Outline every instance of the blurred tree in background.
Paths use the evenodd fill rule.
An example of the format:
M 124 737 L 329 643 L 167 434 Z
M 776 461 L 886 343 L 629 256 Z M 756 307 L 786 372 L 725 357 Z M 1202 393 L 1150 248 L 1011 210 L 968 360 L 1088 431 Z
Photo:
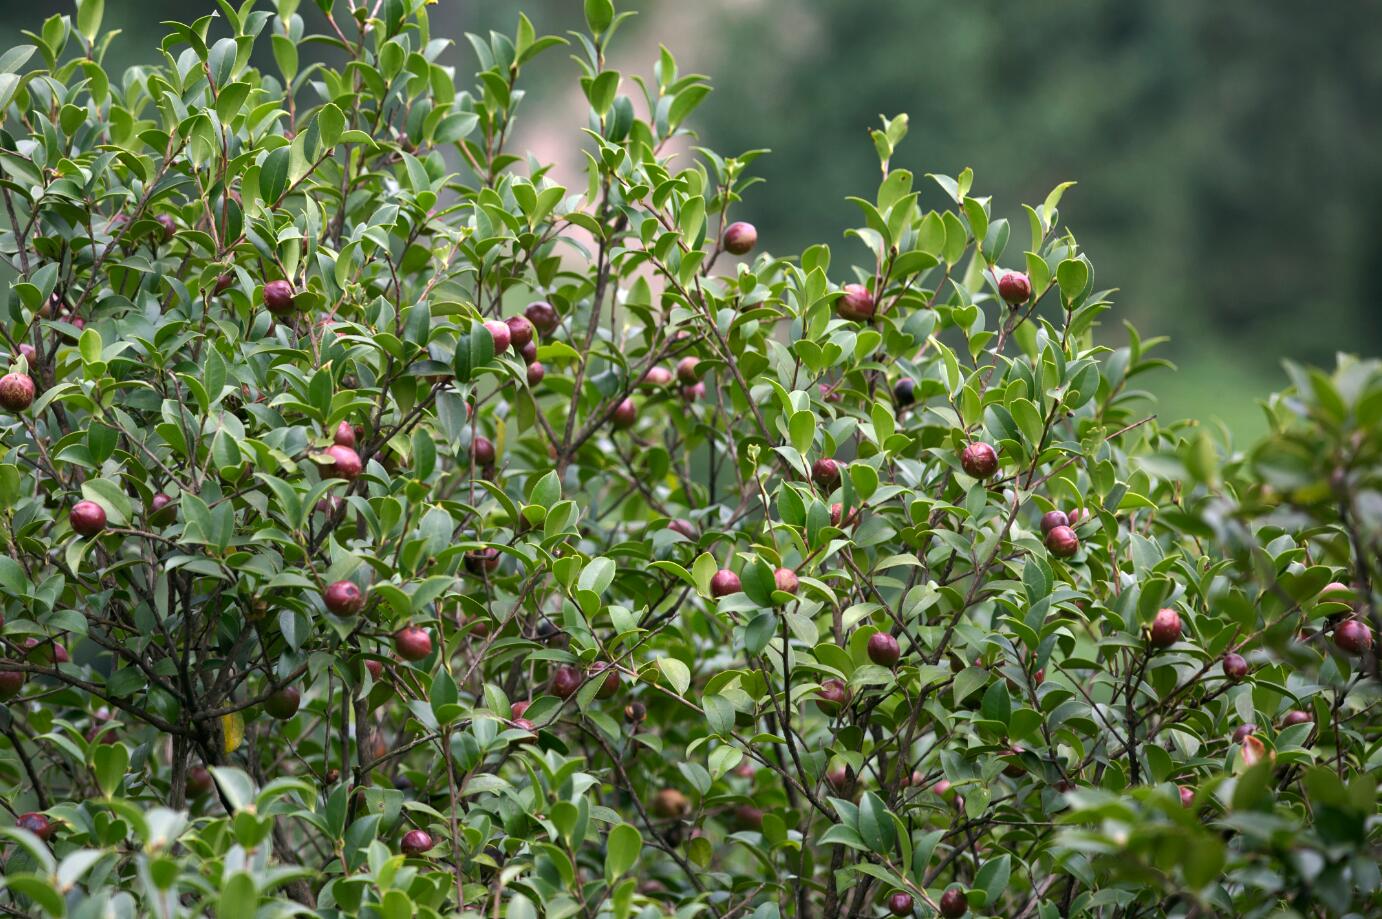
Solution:
M 1335 349 L 1382 352 L 1382 317 L 1370 295 L 1374 264 L 1382 254 L 1382 163 L 1375 155 L 1382 127 L 1374 116 L 1382 99 L 1381 1 L 1312 5 L 1307 16 L 1297 5 L 1090 0 L 1051 4 L 762 0 L 641 1 L 632 28 L 648 36 L 675 36 L 675 51 L 691 70 L 714 74 L 721 88 L 697 114 L 708 145 L 728 151 L 753 149 L 773 138 L 774 154 L 755 165 L 768 182 L 751 191 L 740 215 L 757 223 L 768 250 L 786 252 L 844 229 L 856 216 L 843 197 L 878 168 L 868 144 L 857 142 L 882 112 L 910 111 L 915 139 L 901 167 L 954 174 L 967 164 L 993 186 L 977 190 L 1004 200 L 1038 200 L 1058 181 L 1078 179 L 1063 208 L 1093 242 L 1090 254 L 1109 277 L 1122 281 L 1121 303 L 1130 319 L 1148 333 L 1167 334 L 1184 373 L 1153 382 L 1169 415 L 1221 416 L 1237 431 L 1260 429 L 1254 395 L 1278 384 L 1281 356 L 1326 363 Z M 157 22 L 215 10 L 214 0 L 107 0 L 107 22 L 125 29 L 111 60 L 136 59 Z M 475 62 L 462 33 L 512 27 L 513 4 L 440 1 L 433 13 L 436 35 L 459 40 L 444 60 L 468 74 Z M 72 11 L 68 0 L 0 4 L 0 39 L 12 43 L 47 15 Z M 559 33 L 580 23 L 580 3 L 541 0 L 524 5 L 541 30 Z M 543 62 L 549 74 L 565 78 L 575 65 L 557 55 Z M 534 136 L 533 124 L 567 115 L 531 109 L 524 141 Z M 629 65 L 651 59 L 630 41 Z M 303 3 L 302 15 L 314 21 L 313 3 Z M 824 116 L 799 117 L 809 104 Z M 817 195 L 789 193 L 815 184 Z

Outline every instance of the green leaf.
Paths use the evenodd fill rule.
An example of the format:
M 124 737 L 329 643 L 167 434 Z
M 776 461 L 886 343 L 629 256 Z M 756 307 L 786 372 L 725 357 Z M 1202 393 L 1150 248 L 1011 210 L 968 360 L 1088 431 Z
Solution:
M 270 152 L 266 157 L 261 167 L 259 178 L 260 195 L 266 204 L 274 205 L 287 189 L 291 155 L 290 147 L 280 147 Z
M 217 903 L 216 912 L 218 919 L 241 919 L 255 914 L 258 900 L 258 896 L 253 877 L 245 871 L 235 871 L 223 883 Z
M 601 35 L 610 25 L 614 16 L 614 8 L 612 0 L 584 0 L 584 10 L 586 22 L 591 32 L 596 35 Z
M 659 669 L 675 692 L 680 696 L 685 696 L 686 692 L 690 685 L 691 679 L 689 668 L 681 661 L 671 657 L 663 656 L 658 659 Z
M 94 42 L 100 31 L 104 13 L 105 0 L 78 0 L 77 7 L 77 24 L 78 30 L 89 44 Z
M 891 856 L 897 842 L 896 828 L 892 816 L 882 799 L 872 792 L 865 792 L 859 804 L 858 827 L 859 836 L 872 851 L 880 855 Z
M 622 823 L 611 829 L 607 842 L 605 865 L 605 876 L 607 881 L 612 881 L 627 872 L 638 860 L 642 847 L 642 837 L 638 830 L 630 824 Z
M 91 752 L 92 764 L 98 786 L 107 799 L 112 797 L 121 784 L 129 764 L 129 751 L 121 742 L 112 744 L 95 744 Z

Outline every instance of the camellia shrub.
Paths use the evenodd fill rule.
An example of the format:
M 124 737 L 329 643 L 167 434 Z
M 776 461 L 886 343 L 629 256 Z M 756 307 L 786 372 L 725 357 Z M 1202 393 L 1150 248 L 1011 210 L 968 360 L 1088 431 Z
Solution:
M 1377 785 L 1382 749 L 1374 636 L 1382 549 L 1382 365 L 1342 358 L 1335 373 L 1293 368 L 1291 389 L 1265 403 L 1271 434 L 1249 449 L 1193 425 L 1159 425 L 1143 385 L 1153 341 L 1104 346 L 1111 297 L 1057 211 L 1064 185 L 1010 224 L 965 173 L 919 177 L 892 164 L 907 118 L 872 132 L 882 170 L 845 239 L 786 256 L 739 218 L 757 152 L 725 157 L 685 141 L 708 84 L 663 53 L 643 78 L 609 70 L 605 51 L 624 20 L 606 0 L 585 0 L 586 33 L 543 38 L 521 14 L 513 35 L 469 36 L 480 73 L 463 90 L 420 0 L 240 4 L 170 30 L 146 66 L 108 72 L 101 0 L 83 0 L 0 57 L 2 254 L 13 270 L 0 325 L 8 355 L 1 385 L 0 734 L 0 911 L 20 916 L 751 917 L 1366 916 L 1380 911 Z M 510 149 L 527 65 L 560 46 L 573 56 L 587 103 L 578 188 Z

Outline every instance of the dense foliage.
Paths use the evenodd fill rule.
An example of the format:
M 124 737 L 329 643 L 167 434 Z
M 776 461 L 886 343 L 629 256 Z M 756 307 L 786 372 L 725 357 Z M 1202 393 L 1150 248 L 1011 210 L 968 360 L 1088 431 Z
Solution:
M 684 143 L 688 119 L 710 89 L 663 50 L 646 80 L 609 70 L 605 51 L 623 21 L 607 0 L 585 0 L 586 34 L 542 38 L 522 15 L 512 35 L 469 36 L 481 72 L 459 91 L 420 0 L 317 0 L 330 29 L 308 36 L 293 0 L 170 26 L 158 65 L 107 74 L 101 0 L 83 0 L 0 58 L 2 254 L 17 270 L 0 325 L 11 358 L 0 386 L 3 648 L 0 664 L 0 908 L 21 915 L 666 917 L 1366 915 L 1378 910 L 1376 581 L 1382 569 L 1382 365 L 1344 358 L 1334 373 L 1292 368 L 1292 389 L 1265 404 L 1273 433 L 1248 453 L 1231 452 L 1203 430 L 1159 426 L 1139 378 L 1161 364 L 1137 336 L 1112 351 L 1092 339 L 1112 300 L 1059 214 L 1061 186 L 1016 225 L 995 217 L 970 173 L 921 179 L 889 165 L 909 123 L 897 116 L 872 133 L 882 175 L 843 244 L 781 258 L 734 214 L 757 154 L 727 157 Z M 583 70 L 587 184 L 568 190 L 508 148 L 524 65 L 562 44 Z M 299 66 L 300 45 L 327 44 L 340 64 Z M 250 67 L 254 46 L 271 46 L 276 73 Z M 919 185 L 939 187 L 950 207 L 921 207 Z

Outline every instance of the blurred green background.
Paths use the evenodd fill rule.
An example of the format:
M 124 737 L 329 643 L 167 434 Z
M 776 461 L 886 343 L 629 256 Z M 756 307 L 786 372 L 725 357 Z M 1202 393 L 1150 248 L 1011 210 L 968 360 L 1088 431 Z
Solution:
M 1072 0 L 1038 3 L 947 0 L 620 0 L 619 8 L 639 11 L 620 36 L 612 66 L 649 76 L 659 42 L 675 52 L 682 71 L 709 74 L 718 88 L 694 118 L 706 143 L 727 153 L 769 146 L 754 170 L 768 180 L 751 191 L 738 216 L 756 223 L 765 248 L 786 253 L 822 239 L 849 250 L 841 230 L 858 220 L 846 194 L 872 195 L 878 165 L 866 132 L 883 113 L 909 112 L 913 129 L 896 163 L 920 173 L 976 169 L 976 194 L 993 194 L 1000 214 L 1025 227 L 1018 202 L 1040 202 L 1055 183 L 1075 179 L 1061 209 L 1097 265 L 1099 285 L 1120 287 L 1118 318 L 1128 318 L 1146 336 L 1171 335 L 1166 352 L 1182 370 L 1145 381 L 1161 397 L 1163 417 L 1221 418 L 1239 436 L 1262 429 L 1256 400 L 1283 383 L 1281 358 L 1330 363 L 1335 350 L 1382 353 L 1382 313 L 1370 292 L 1382 254 L 1382 104 L 1382 1 L 1308 5 L 1240 0 Z M 571 161 L 583 120 L 573 61 L 554 51 L 533 68 L 517 146 Z M 469 75 L 475 59 L 462 33 L 511 28 L 523 8 L 542 33 L 561 33 L 580 24 L 577 0 L 441 0 L 433 9 L 433 34 L 458 41 L 445 60 Z M 117 67 L 149 57 L 165 19 L 191 21 L 216 9 L 213 0 L 107 0 L 107 25 L 124 29 L 109 62 Z M 0 3 L 0 42 L 9 47 L 49 15 L 73 11 L 68 0 Z M 299 10 L 312 29 L 320 16 L 309 0 Z

